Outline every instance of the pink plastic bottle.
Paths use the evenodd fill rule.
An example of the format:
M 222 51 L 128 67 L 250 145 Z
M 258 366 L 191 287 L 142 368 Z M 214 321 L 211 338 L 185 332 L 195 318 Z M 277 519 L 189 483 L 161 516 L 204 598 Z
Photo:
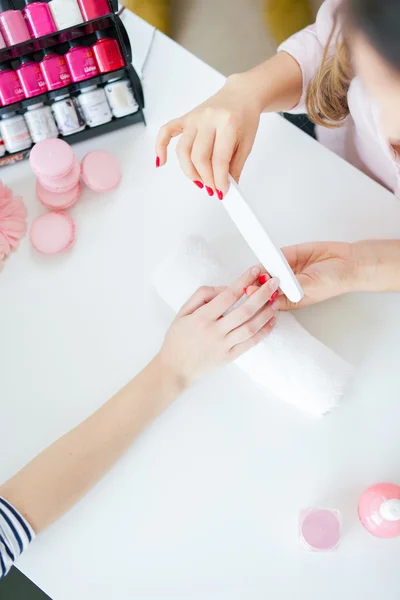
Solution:
M 61 56 L 50 49 L 46 49 L 43 51 L 44 57 L 40 63 L 40 67 L 48 89 L 50 91 L 56 90 L 71 84 L 72 80 L 68 66 L 64 56 Z
M 400 486 L 389 483 L 379 483 L 368 488 L 363 494 L 359 502 L 358 512 L 360 520 L 363 526 L 373 535 L 380 538 L 392 538 L 400 536 Z
M 89 21 L 109 14 L 111 13 L 111 9 L 108 0 L 78 0 L 82 15 L 85 21 Z
M 6 48 L 7 46 L 5 42 L 4 38 L 0 30 L 0 50 Z
M 73 82 L 79 82 L 94 77 L 99 74 L 92 48 L 82 46 L 79 40 L 73 40 L 69 42 L 70 50 L 64 55 L 69 68 Z
M 25 95 L 19 78 L 17 72 L 13 70 L 9 62 L 0 63 L 0 101 L 2 106 L 6 106 L 25 99 Z
M 11 0 L 0 0 L 0 26 L 1 32 L 7 46 L 13 46 L 13 45 L 25 42 L 31 39 L 29 32 L 22 13 L 20 10 L 15 10 Z
M 45 93 L 48 89 L 39 64 L 34 61 L 30 56 L 27 55 L 20 58 L 21 66 L 16 70 L 20 79 L 22 87 L 26 97 L 29 98 Z
M 23 14 L 26 21 L 29 32 L 32 38 L 37 38 L 57 32 L 57 29 L 50 9 L 47 3 L 34 0 L 25 0 L 26 5 L 23 11 Z

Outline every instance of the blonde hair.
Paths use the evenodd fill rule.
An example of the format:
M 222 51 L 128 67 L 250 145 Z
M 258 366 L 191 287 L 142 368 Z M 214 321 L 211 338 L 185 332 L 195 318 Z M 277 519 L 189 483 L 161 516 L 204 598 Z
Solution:
M 344 40 L 337 41 L 335 52 L 332 56 L 329 51 L 338 23 L 338 14 L 336 14 L 331 32 L 326 45 L 320 66 L 307 91 L 306 104 L 309 118 L 316 124 L 331 128 L 340 127 L 349 114 L 349 110 L 347 97 L 350 85 L 354 75 L 351 67 L 348 46 Z

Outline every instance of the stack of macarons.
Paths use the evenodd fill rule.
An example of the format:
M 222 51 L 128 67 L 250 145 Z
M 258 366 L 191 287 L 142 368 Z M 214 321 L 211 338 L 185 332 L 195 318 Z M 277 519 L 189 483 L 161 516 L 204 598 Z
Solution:
M 69 144 L 59 139 L 47 139 L 35 145 L 30 154 L 30 161 L 31 167 L 37 177 L 36 190 L 38 198 L 42 204 L 53 211 L 37 218 L 34 222 L 31 229 L 31 241 L 36 250 L 44 254 L 57 254 L 70 248 L 75 240 L 76 226 L 72 217 L 63 211 L 75 205 L 81 195 L 81 177 L 88 187 L 97 192 L 107 192 L 118 186 L 122 177 L 120 166 L 116 158 L 111 154 L 105 151 L 99 150 L 91 152 L 85 156 L 81 165 Z
M 30 154 L 30 161 L 31 167 L 37 177 L 37 195 L 39 200 L 48 208 L 57 210 L 71 208 L 77 201 L 81 193 L 80 179 L 81 171 L 80 165 L 74 153 L 68 143 L 60 139 L 47 139 L 35 145 Z

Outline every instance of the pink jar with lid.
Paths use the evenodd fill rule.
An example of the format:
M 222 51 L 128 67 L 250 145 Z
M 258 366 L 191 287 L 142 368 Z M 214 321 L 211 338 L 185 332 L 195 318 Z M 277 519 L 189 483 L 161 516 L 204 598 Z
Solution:
M 19 78 L 17 72 L 13 70 L 9 62 L 0 63 L 0 100 L 1 106 L 6 106 L 25 99 L 26 97 Z
M 46 49 L 43 51 L 44 57 L 39 64 L 48 89 L 50 91 L 56 90 L 62 88 L 71 84 L 72 80 L 70 72 L 64 56 L 61 56 L 51 49 Z
M 23 11 L 23 14 L 30 34 L 32 38 L 37 38 L 57 32 L 57 29 L 52 14 L 47 2 L 42 2 L 34 0 L 25 0 L 26 5 Z
M 27 55 L 20 58 L 21 65 L 17 70 L 20 81 L 26 97 L 29 98 L 45 93 L 48 89 L 39 64 L 34 61 L 30 56 Z
M 0 0 L 0 29 L 5 42 L 7 46 L 11 46 L 25 42 L 31 39 L 28 29 L 21 10 L 15 10 L 11 0 Z
M 69 68 L 73 82 L 79 82 L 94 77 L 99 74 L 93 51 L 90 47 L 83 46 L 79 40 L 73 40 L 69 42 L 70 50 L 64 55 Z

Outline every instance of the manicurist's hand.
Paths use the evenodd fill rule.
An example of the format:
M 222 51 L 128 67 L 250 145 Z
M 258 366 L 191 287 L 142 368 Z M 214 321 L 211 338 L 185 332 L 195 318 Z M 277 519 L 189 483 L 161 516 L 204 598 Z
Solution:
M 184 388 L 209 371 L 232 361 L 264 339 L 270 332 L 275 324 L 275 314 L 279 307 L 279 302 L 270 303 L 271 297 L 278 287 L 278 280 L 271 279 L 237 307 L 230 310 L 244 296 L 244 290 L 256 282 L 260 274 L 260 268 L 254 267 L 241 276 L 232 286 L 225 288 L 201 288 L 180 311 L 167 334 L 161 351 L 158 358 L 162 369 L 166 370 L 182 381 Z
M 232 76 L 220 91 L 198 107 L 181 117 L 173 120 L 162 127 L 159 133 L 156 144 L 157 166 L 163 166 L 167 160 L 167 148 L 172 138 L 181 135 L 176 149 L 180 165 L 185 175 L 189 178 L 200 188 L 204 188 L 211 197 L 215 192 L 221 200 L 228 189 L 228 172 L 238 181 L 245 163 L 252 149 L 258 127 L 262 107 L 257 102 L 254 96 L 238 76 Z
M 238 182 L 246 161 L 252 149 L 262 112 L 278 112 L 291 109 L 299 100 L 302 90 L 302 74 L 298 63 L 289 55 L 284 52 L 278 54 L 262 64 L 246 72 L 230 76 L 221 90 L 205 102 L 184 115 L 169 122 L 160 129 L 156 144 L 156 167 L 164 166 L 167 161 L 167 149 L 172 137 L 181 136 L 177 149 L 178 158 L 183 172 L 200 188 L 204 188 L 211 197 L 215 192 L 221 200 L 228 189 L 228 173 Z

